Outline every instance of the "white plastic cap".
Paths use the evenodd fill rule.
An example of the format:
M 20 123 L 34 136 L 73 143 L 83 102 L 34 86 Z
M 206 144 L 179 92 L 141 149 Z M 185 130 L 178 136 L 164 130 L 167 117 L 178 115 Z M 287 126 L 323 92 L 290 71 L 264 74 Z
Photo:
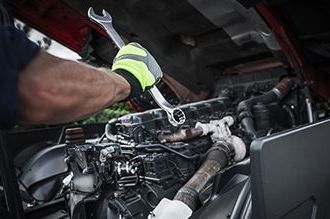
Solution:
M 148 219 L 187 219 L 191 216 L 193 211 L 184 203 L 180 201 L 176 200 L 170 200 L 166 198 L 163 198 L 152 212 L 149 214 Z

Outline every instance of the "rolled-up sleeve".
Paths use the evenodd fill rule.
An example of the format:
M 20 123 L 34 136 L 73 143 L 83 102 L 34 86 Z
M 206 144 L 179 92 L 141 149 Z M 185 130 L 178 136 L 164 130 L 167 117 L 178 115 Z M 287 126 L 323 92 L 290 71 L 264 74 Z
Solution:
M 23 32 L 13 27 L 0 27 L 0 129 L 7 129 L 11 127 L 16 124 L 18 107 L 17 86 L 18 78 L 19 74 L 22 70 L 33 58 L 39 51 L 39 47 L 28 39 Z

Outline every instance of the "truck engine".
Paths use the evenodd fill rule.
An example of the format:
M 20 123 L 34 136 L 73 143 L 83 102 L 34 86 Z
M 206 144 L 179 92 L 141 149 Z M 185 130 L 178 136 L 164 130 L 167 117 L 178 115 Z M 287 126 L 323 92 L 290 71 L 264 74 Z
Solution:
M 59 159 L 65 159 L 64 167 L 56 167 L 55 159 L 49 169 L 48 183 L 39 183 L 40 179 L 32 179 L 29 173 L 33 168 L 45 164 L 45 155 L 33 159 L 33 164 L 20 173 L 20 181 L 25 189 L 25 203 L 30 209 L 52 200 L 62 201 L 66 207 L 60 211 L 63 217 L 80 218 L 148 218 L 152 218 L 153 211 L 159 202 L 164 198 L 182 201 L 194 211 L 203 213 L 202 207 L 222 196 L 218 194 L 227 193 L 229 188 L 241 188 L 249 179 L 249 156 L 250 144 L 254 139 L 291 128 L 308 121 L 308 108 L 301 89 L 296 78 L 292 77 L 282 69 L 283 78 L 279 80 L 266 72 L 257 76 L 263 75 L 262 80 L 256 82 L 244 81 L 244 76 L 236 76 L 243 83 L 230 87 L 219 84 L 218 90 L 219 96 L 203 101 L 181 105 L 180 107 L 186 115 L 187 121 L 177 128 L 170 124 L 164 111 L 160 109 L 155 109 L 126 115 L 109 121 L 106 125 L 102 136 L 95 138 L 86 138 L 82 127 L 67 128 L 62 134 L 63 144 L 53 146 L 53 150 L 61 151 Z M 235 205 L 233 201 L 224 213 L 231 215 L 230 210 Z M 239 193 L 232 196 L 234 201 Z M 55 173 L 60 170 L 61 174 Z

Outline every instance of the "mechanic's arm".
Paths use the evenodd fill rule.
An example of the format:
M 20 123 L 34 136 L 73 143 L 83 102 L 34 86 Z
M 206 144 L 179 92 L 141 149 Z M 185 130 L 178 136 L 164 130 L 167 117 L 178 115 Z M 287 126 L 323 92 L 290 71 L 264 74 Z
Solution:
M 19 119 L 28 123 L 58 123 L 76 120 L 98 111 L 105 107 L 110 105 L 127 97 L 130 92 L 130 85 L 121 75 L 111 73 L 108 69 L 98 69 L 87 65 L 72 61 L 60 59 L 45 52 L 40 51 L 19 75 L 18 86 L 19 110 Z
M 132 43 L 121 49 L 116 57 L 111 71 L 104 68 L 97 68 L 84 64 L 55 57 L 41 50 L 19 74 L 18 83 L 18 105 L 19 121 L 31 124 L 50 124 L 67 122 L 80 119 L 92 114 L 114 103 L 129 97 L 137 96 L 159 81 L 162 75 L 161 70 L 154 58 L 142 47 L 138 44 Z

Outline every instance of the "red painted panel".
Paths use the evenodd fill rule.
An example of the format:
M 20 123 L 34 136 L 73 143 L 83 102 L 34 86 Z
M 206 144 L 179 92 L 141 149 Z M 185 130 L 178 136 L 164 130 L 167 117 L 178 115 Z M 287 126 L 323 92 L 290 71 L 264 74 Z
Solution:
M 330 75 L 324 72 L 319 71 L 309 64 L 307 60 L 305 59 L 302 51 L 300 48 L 294 41 L 290 35 L 288 29 L 285 24 L 281 23 L 273 10 L 266 6 L 262 4 L 258 4 L 256 8 L 263 17 L 268 23 L 281 47 L 283 52 L 290 63 L 291 67 L 294 67 L 294 63 L 293 58 L 295 59 L 300 68 L 304 75 L 307 84 L 312 87 L 315 92 L 324 97 L 330 100 Z
M 103 35 L 106 35 L 102 30 L 88 20 L 87 15 L 83 15 L 71 8 L 60 0 L 29 0 L 25 1 L 13 0 L 10 2 L 14 16 L 50 37 L 61 43 L 67 47 L 78 53 L 80 53 L 85 45 L 89 28 L 95 29 Z

